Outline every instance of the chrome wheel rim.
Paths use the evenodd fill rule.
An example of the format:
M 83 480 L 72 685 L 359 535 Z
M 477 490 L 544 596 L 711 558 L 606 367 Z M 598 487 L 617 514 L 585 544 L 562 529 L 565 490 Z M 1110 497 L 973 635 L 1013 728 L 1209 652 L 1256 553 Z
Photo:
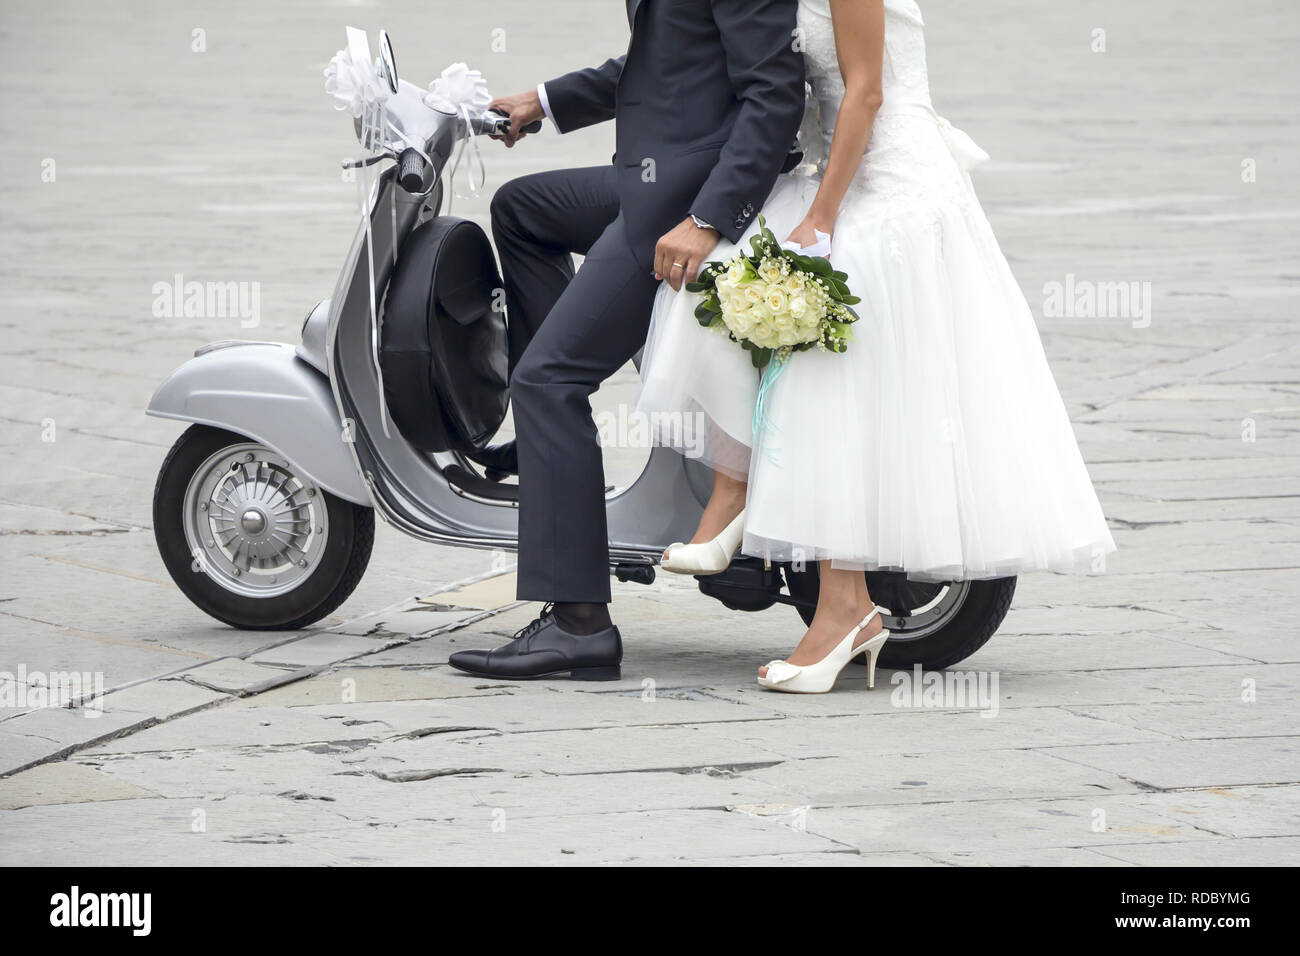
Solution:
M 890 607 L 888 596 L 883 596 L 880 601 L 882 619 L 885 627 L 891 631 L 891 642 L 898 642 L 921 639 L 934 633 L 949 623 L 963 605 L 970 591 L 970 581 L 955 581 L 932 585 L 937 590 L 929 599 L 903 612 Z
M 202 571 L 227 591 L 250 597 L 274 597 L 292 591 L 315 572 L 329 534 L 328 515 L 323 491 L 295 472 L 288 461 L 263 446 L 252 442 L 229 446 L 210 456 L 189 480 L 183 503 L 184 530 L 195 571 Z

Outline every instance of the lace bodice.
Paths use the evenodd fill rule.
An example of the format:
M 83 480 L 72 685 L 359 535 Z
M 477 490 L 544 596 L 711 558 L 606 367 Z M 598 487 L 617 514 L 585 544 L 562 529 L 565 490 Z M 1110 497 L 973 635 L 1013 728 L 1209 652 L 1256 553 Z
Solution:
M 968 138 L 937 115 L 931 103 L 921 11 L 913 0 L 885 0 L 885 45 L 882 69 L 883 103 L 874 123 L 869 147 L 851 189 L 851 196 L 867 193 L 893 198 L 937 194 L 946 199 L 962 199 L 962 192 L 971 192 L 966 169 L 988 157 Z M 805 155 L 803 171 L 814 175 L 824 170 L 845 86 L 838 65 L 834 30 L 828 0 L 799 0 L 797 23 L 810 91 L 798 140 Z
M 845 88 L 838 64 L 835 38 L 828 0 L 799 0 L 797 22 L 807 78 L 811 91 L 805 115 L 805 124 L 816 130 L 828 146 Z M 930 99 L 924 47 L 923 22 L 920 10 L 912 0 L 885 0 L 886 23 L 883 77 L 884 102 L 891 107 L 906 102 L 928 107 Z

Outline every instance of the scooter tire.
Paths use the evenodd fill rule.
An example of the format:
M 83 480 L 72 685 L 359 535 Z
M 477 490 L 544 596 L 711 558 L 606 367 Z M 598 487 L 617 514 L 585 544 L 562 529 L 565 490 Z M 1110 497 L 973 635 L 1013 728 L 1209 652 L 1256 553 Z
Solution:
M 321 490 L 328 511 L 329 535 L 312 572 L 294 590 L 272 597 L 251 597 L 230 591 L 197 567 L 185 534 L 183 511 L 186 491 L 196 470 L 223 448 L 252 441 L 244 436 L 208 426 L 193 425 L 178 438 L 161 465 L 154 492 L 153 523 L 158 551 L 173 581 L 189 600 L 208 615 L 235 628 L 247 630 L 292 630 L 306 627 L 331 613 L 347 599 L 360 581 L 368 563 L 374 539 L 374 516 L 372 508 L 357 505 Z

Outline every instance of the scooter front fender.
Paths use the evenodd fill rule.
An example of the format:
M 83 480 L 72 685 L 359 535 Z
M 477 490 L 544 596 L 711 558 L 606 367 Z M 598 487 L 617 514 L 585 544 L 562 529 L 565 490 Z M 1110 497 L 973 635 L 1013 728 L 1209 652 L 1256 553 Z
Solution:
M 280 454 L 317 485 L 346 500 L 369 506 L 372 502 L 345 442 L 350 439 L 340 420 L 328 379 L 296 355 L 293 345 L 265 342 L 239 342 L 208 346 L 170 375 L 155 392 L 146 411 L 152 416 L 190 422 L 225 429 L 249 437 Z

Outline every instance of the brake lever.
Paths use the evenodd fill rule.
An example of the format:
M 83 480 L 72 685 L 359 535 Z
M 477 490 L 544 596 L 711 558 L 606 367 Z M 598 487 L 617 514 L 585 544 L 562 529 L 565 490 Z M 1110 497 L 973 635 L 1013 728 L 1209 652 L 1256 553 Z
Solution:
M 365 167 L 373 165 L 385 159 L 390 159 L 396 161 L 398 158 L 396 152 L 391 149 L 386 149 L 382 151 L 365 156 L 355 160 L 343 160 L 340 166 L 345 169 L 353 169 Z

